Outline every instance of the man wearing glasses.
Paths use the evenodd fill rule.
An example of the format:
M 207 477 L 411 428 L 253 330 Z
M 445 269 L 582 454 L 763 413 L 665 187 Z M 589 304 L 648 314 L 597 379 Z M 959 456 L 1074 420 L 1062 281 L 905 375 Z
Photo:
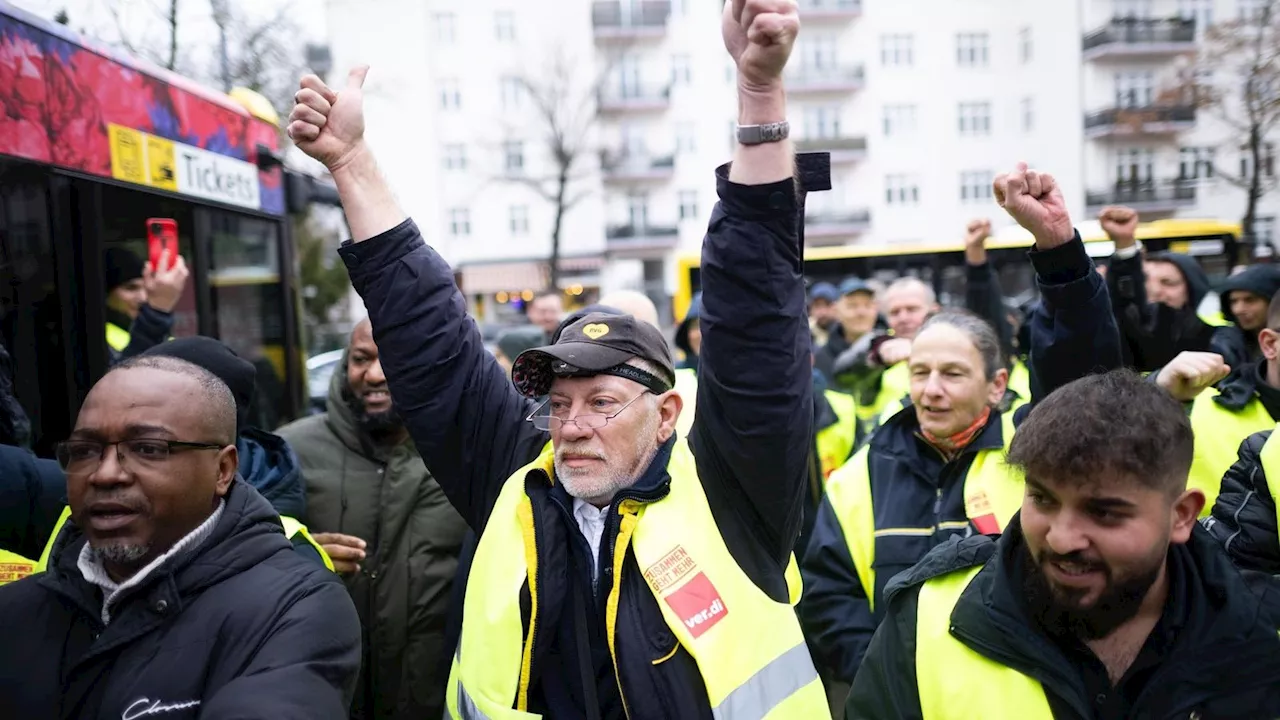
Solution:
M 359 625 L 351 600 L 333 573 L 295 554 L 270 503 L 237 475 L 236 404 L 229 387 L 205 369 L 174 357 L 138 357 L 114 367 L 88 393 L 71 438 L 56 449 L 66 477 L 71 520 L 56 540 L 48 570 L 0 588 L 0 694 L 7 717 L 274 717 L 345 718 L 359 666 Z
M 363 138 L 362 85 L 367 68 L 355 70 L 339 94 L 313 76 L 304 77 L 288 130 L 300 148 L 331 169 L 355 240 L 339 251 L 369 312 L 390 389 L 423 458 L 453 504 L 480 536 L 466 591 L 461 642 L 454 654 L 447 699 L 450 718 L 606 718 L 819 717 L 828 707 L 792 608 L 800 588 L 788 565 L 799 526 L 813 421 L 810 352 L 798 232 L 797 162 L 787 131 L 782 73 L 798 31 L 797 10 L 790 0 L 733 0 L 725 4 L 722 33 L 738 69 L 739 145 L 731 165 L 718 170 L 718 202 L 702 249 L 703 337 L 696 421 L 687 439 L 675 431 L 684 401 L 675 391 L 671 355 L 659 331 L 631 316 L 589 315 L 569 325 L 554 344 L 521 353 L 509 377 L 485 349 L 449 267 L 400 209 Z

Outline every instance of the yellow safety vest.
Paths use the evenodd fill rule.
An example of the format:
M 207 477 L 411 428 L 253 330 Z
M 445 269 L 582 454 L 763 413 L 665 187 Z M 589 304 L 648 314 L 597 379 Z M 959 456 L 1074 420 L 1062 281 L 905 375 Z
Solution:
M 857 404 L 853 396 L 827 389 L 824 394 L 836 415 L 837 422 L 818 431 L 815 438 L 824 479 L 828 477 L 848 460 L 856 443 L 857 431 Z
M 873 423 L 872 428 L 876 427 L 887 408 L 909 396 L 910 392 L 910 376 L 908 363 L 904 361 L 891 366 L 882 373 L 880 380 L 880 388 L 871 405 L 867 406 L 860 404 L 858 408 L 860 417 L 865 421 Z
M 16 553 L 0 549 L 0 586 L 27 577 L 35 572 L 36 562 Z
M 868 602 L 874 609 L 875 599 L 875 538 L 881 535 L 901 531 L 894 528 L 877 528 L 872 494 L 869 461 L 870 446 L 866 445 L 853 458 L 829 478 L 826 489 L 829 502 L 839 522 Z M 1005 455 L 1014 434 L 1013 413 L 1002 413 L 1001 418 L 1004 448 L 982 450 L 976 453 L 965 479 L 964 492 L 966 516 L 985 524 L 993 521 L 995 531 L 1002 531 L 1014 514 L 1021 508 L 1025 490 L 1023 473 L 1005 463 Z M 969 522 L 959 523 L 944 523 L 933 531 L 968 527 Z
M 106 341 L 111 348 L 118 352 L 123 352 L 130 342 L 131 336 L 129 331 L 111 322 L 106 322 Z
M 1208 325 L 1218 327 L 1235 325 L 1228 321 L 1227 321 L 1220 311 L 1219 313 L 1207 314 L 1199 314 L 1198 317 L 1201 321 Z
M 1012 390 L 1018 394 L 1018 399 L 1011 404 L 1009 410 L 1010 414 L 1019 407 L 1028 404 L 1031 400 L 1030 377 L 1028 367 L 1020 360 L 1015 360 L 1009 375 L 1008 388 Z
M 1274 432 L 1268 438 L 1260 452 L 1259 459 L 1264 472 L 1267 476 L 1267 480 L 1274 507 L 1277 513 L 1277 527 L 1280 527 L 1280 439 L 1280 435 Z
M 923 720 L 967 720 L 978 715 L 985 720 L 1052 720 L 1053 716 L 1041 682 L 981 655 L 950 634 L 950 622 L 953 609 L 967 586 L 983 567 L 976 566 L 930 579 L 922 585 L 918 594 L 915 661 L 918 692 Z
M 281 515 L 281 520 L 285 535 L 292 541 L 295 534 L 300 534 L 319 554 L 326 568 L 331 571 L 335 569 L 331 558 L 323 548 L 309 532 L 305 525 L 291 517 Z M 71 513 L 68 505 L 61 513 L 39 559 L 35 565 L 34 572 L 42 572 L 48 570 L 48 565 L 55 540 L 70 517 Z
M 671 631 L 696 661 L 715 716 L 724 720 L 810 718 L 829 713 L 826 697 L 807 649 L 794 610 L 799 588 L 792 586 L 790 603 L 775 602 L 758 589 L 736 563 L 719 533 L 697 474 L 693 456 L 686 442 L 677 442 L 667 468 L 671 479 L 669 496 L 648 505 L 625 499 L 617 509 L 622 518 L 612 560 L 614 582 L 606 603 L 606 636 L 616 671 L 618 664 L 615 632 L 625 555 L 631 549 Z M 510 477 L 502 489 L 476 551 L 464 599 L 462 636 L 453 661 L 446 694 L 449 718 L 503 720 L 541 718 L 528 710 L 534 635 L 539 629 L 540 613 L 557 611 L 540 607 L 538 559 L 531 501 L 523 491 L 527 473 L 539 471 L 550 477 L 553 470 L 552 455 L 548 451 Z M 526 582 L 531 596 L 528 637 L 524 629 L 519 597 Z M 627 694 L 622 687 L 623 705 L 627 709 Z
M 688 438 L 695 416 L 698 382 L 696 371 L 690 368 L 675 370 L 675 389 L 683 401 L 683 407 L 676 426 L 679 437 Z
M 1222 478 L 1235 462 L 1240 444 L 1251 434 L 1276 427 L 1276 422 L 1255 395 L 1239 412 L 1224 407 L 1213 400 L 1219 393 L 1211 387 L 1198 395 L 1193 403 L 1189 418 L 1195 437 L 1193 462 L 1188 480 L 1188 487 L 1201 489 L 1207 500 L 1200 517 L 1209 516 L 1220 489 Z

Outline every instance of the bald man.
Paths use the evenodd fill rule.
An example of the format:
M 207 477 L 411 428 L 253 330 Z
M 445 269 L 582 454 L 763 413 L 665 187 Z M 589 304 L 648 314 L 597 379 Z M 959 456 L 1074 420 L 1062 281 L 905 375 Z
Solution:
M 72 515 L 56 540 L 49 570 L 0 588 L 0 694 L 9 717 L 276 717 L 345 718 L 359 667 L 360 628 L 352 603 L 331 572 L 296 555 L 271 504 L 237 476 L 236 405 L 228 386 L 204 369 L 173 357 L 136 357 L 114 367 L 87 395 L 70 439 L 57 447 Z
M 651 299 L 643 293 L 631 290 L 620 290 L 608 294 L 600 299 L 599 304 L 617 309 L 655 327 L 661 328 L 657 309 Z

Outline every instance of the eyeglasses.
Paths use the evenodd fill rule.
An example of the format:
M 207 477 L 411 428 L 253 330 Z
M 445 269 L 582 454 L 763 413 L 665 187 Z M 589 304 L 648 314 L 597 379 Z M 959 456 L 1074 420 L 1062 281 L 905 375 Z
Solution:
M 628 408 L 638 399 L 651 392 L 646 390 L 610 414 L 580 414 L 573 418 L 562 417 L 549 413 L 543 414 L 546 410 L 551 409 L 552 401 L 545 402 L 533 411 L 526 420 L 532 423 L 538 430 L 549 431 L 559 429 L 566 424 L 572 423 L 585 430 L 602 428 L 612 419 L 616 417 Z
M 188 442 L 141 438 L 113 442 L 85 441 L 76 440 L 59 443 L 56 447 L 56 457 L 63 470 L 68 474 L 87 474 L 98 470 L 107 447 L 116 446 L 117 460 L 121 465 L 136 469 L 160 465 L 167 461 L 173 453 L 185 450 L 222 450 L 226 444 Z

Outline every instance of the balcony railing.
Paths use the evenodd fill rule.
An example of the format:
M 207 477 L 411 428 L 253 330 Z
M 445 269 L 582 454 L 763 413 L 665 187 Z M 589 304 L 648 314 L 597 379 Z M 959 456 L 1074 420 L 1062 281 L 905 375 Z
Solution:
M 838 136 L 802 139 L 794 141 L 797 152 L 829 152 L 831 156 L 831 163 L 854 162 L 865 158 L 867 153 L 867 137 Z
M 641 2 L 624 4 L 616 0 L 600 0 L 592 4 L 592 19 L 594 35 L 599 40 L 631 40 L 645 38 L 661 37 L 665 35 L 671 8 L 670 0 L 641 0 Z
M 603 151 L 601 155 L 601 167 L 606 180 L 612 182 L 658 181 L 670 179 L 674 175 L 675 155 L 657 156 L 620 152 Z
M 829 20 L 845 20 L 857 17 L 862 14 L 862 0 L 801 0 L 798 7 L 800 15 L 802 21 Z
M 651 87 L 623 86 L 606 88 L 598 91 L 597 99 L 599 111 L 605 113 L 666 110 L 670 104 L 670 85 L 659 88 Z
M 1196 108 L 1190 105 L 1150 105 L 1146 106 L 1112 108 L 1086 115 L 1084 121 L 1085 134 L 1091 137 L 1100 137 L 1116 135 L 1171 134 L 1186 130 L 1193 126 L 1196 120 Z
M 850 92 L 858 90 L 865 86 L 865 66 L 857 65 L 855 66 L 825 67 L 812 67 L 800 66 L 788 74 L 786 82 L 788 92 L 792 94 L 805 93 L 827 93 Z
M 1086 192 L 1086 205 L 1091 209 L 1097 209 L 1109 205 L 1124 205 L 1132 207 L 1140 212 L 1170 212 L 1178 208 L 1193 205 L 1196 201 L 1196 185 L 1194 180 L 1176 179 L 1162 182 L 1152 181 L 1122 181 L 1107 189 Z
M 626 224 L 606 227 L 606 250 L 613 255 L 630 255 L 642 257 L 660 255 L 677 246 L 679 238 L 678 228 L 674 226 L 665 226 L 649 224 L 642 225 Z
M 1196 41 L 1196 20 L 1183 18 L 1161 19 L 1115 18 L 1106 25 L 1084 36 L 1083 41 L 1083 51 L 1086 59 L 1093 59 L 1113 55 L 1141 56 L 1178 54 L 1194 50 Z
M 870 230 L 871 214 L 869 210 L 863 209 L 844 212 L 807 212 L 805 218 L 805 239 L 821 241 L 855 236 Z

